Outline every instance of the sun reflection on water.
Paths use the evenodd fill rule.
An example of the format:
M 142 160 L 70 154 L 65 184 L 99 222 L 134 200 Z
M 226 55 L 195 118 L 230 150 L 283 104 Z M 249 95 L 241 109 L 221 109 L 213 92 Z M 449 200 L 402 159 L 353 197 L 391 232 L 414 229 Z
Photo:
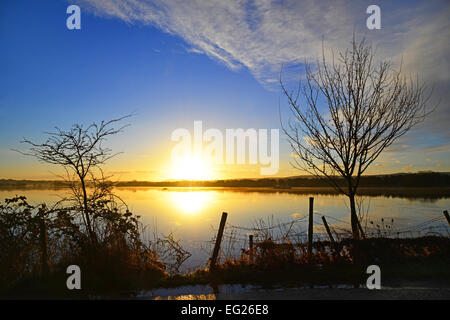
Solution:
M 204 210 L 212 203 L 214 195 L 213 192 L 201 191 L 179 191 L 175 192 L 170 192 L 169 194 L 171 202 L 175 207 L 178 210 L 185 214 L 190 215 L 196 215 Z

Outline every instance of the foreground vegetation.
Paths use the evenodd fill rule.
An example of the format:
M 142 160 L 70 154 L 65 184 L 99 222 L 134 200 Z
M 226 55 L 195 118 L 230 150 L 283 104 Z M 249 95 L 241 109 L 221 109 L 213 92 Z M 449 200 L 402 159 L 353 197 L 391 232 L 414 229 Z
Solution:
M 84 296 L 92 294 L 126 291 L 155 286 L 172 270 L 176 270 L 186 257 L 186 253 L 171 236 L 156 238 L 146 242 L 142 240 L 144 230 L 137 217 L 127 210 L 122 211 L 112 200 L 100 199 L 91 205 L 93 234 L 86 229 L 77 208 L 63 207 L 49 208 L 45 205 L 33 206 L 28 204 L 25 197 L 16 197 L 4 201 L 0 206 L 0 295 L 7 298 L 47 297 Z M 69 265 L 78 265 L 82 273 L 82 291 L 69 291 L 66 286 L 67 275 L 66 270 Z
M 255 251 L 253 263 L 246 257 L 227 259 L 212 272 L 205 269 L 188 274 L 169 277 L 164 282 L 165 286 L 196 284 L 200 283 L 214 285 L 231 283 L 250 284 L 257 284 L 265 286 L 281 285 L 288 286 L 311 285 L 323 285 L 330 286 L 339 284 L 364 285 L 368 276 L 366 272 L 367 266 L 374 264 L 379 265 L 382 271 L 383 282 L 415 280 L 429 280 L 450 285 L 450 241 L 448 237 L 431 236 L 411 239 L 374 238 L 356 241 L 349 239 L 341 241 L 333 245 L 329 242 L 314 242 L 313 258 L 309 259 L 304 244 L 275 244 L 269 240 L 260 244 Z
M 163 287 L 200 284 L 207 284 L 215 287 L 221 284 L 258 284 L 264 286 L 281 285 L 285 286 L 346 284 L 358 286 L 366 283 L 366 267 L 372 264 L 380 265 L 383 283 L 393 280 L 428 280 L 450 284 L 450 238 L 442 236 L 430 236 L 403 239 L 397 238 L 378 237 L 361 240 L 343 239 L 335 243 L 320 241 L 314 243 L 312 256 L 308 256 L 306 243 L 283 241 L 277 243 L 268 238 L 255 244 L 253 251 L 243 250 L 241 256 L 224 258 L 213 271 L 203 268 L 188 274 L 181 274 L 176 271 L 188 255 L 172 237 L 155 238 L 146 242 L 142 241 L 144 229 L 140 224 L 139 218 L 127 210 L 123 211 L 104 198 L 91 207 L 95 210 L 93 223 L 97 241 L 93 242 L 72 208 L 48 208 L 44 205 L 34 207 L 28 204 L 25 197 L 15 197 L 0 205 L 0 293 L 3 298 L 88 298 L 94 296 L 131 296 L 141 290 Z M 66 267 L 73 264 L 78 265 L 82 271 L 82 290 L 68 290 L 66 286 Z

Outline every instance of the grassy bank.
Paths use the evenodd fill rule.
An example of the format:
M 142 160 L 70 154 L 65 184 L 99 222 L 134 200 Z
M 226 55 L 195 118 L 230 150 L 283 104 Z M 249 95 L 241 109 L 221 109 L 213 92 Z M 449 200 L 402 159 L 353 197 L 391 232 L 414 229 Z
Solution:
M 450 286 L 450 239 L 446 237 L 423 237 L 410 239 L 373 238 L 359 241 L 343 240 L 334 245 L 328 242 L 314 242 L 313 258 L 309 259 L 305 253 L 305 246 L 301 244 L 273 245 L 267 242 L 256 247 L 252 262 L 247 257 L 229 258 L 218 264 L 214 271 L 203 268 L 187 274 L 170 274 L 165 272 L 162 264 L 145 270 L 133 267 L 131 261 L 122 261 L 108 252 L 99 254 L 92 265 L 83 265 L 81 270 L 88 270 L 83 275 L 82 290 L 68 291 L 65 285 L 67 275 L 64 268 L 53 268 L 53 272 L 45 277 L 31 277 L 18 283 L 3 294 L 3 298 L 69 298 L 82 299 L 98 296 L 131 297 L 141 290 L 147 290 L 164 287 L 166 288 L 189 285 L 209 285 L 213 287 L 224 284 L 251 284 L 269 288 L 275 286 L 289 287 L 304 286 L 331 286 L 345 284 L 356 286 L 364 285 L 368 276 L 365 271 L 368 265 L 375 264 L 380 267 L 383 284 L 413 281 L 429 281 Z
M 130 270 L 129 263 L 122 265 L 114 265 L 95 263 L 96 268 L 101 266 L 102 272 L 96 274 L 97 278 L 89 276 L 82 281 L 82 291 L 68 291 L 65 286 L 67 276 L 63 270 L 58 270 L 45 278 L 35 278 L 24 281 L 10 290 L 4 297 L 13 298 L 79 298 L 83 299 L 95 296 L 131 297 L 139 291 L 163 287 L 173 287 L 191 285 L 209 285 L 213 287 L 224 284 L 251 284 L 265 287 L 330 286 L 345 284 L 356 286 L 364 286 L 367 278 L 366 267 L 374 263 L 380 267 L 382 284 L 424 281 L 437 283 L 441 286 L 450 286 L 450 239 L 446 237 L 422 237 L 411 239 L 397 239 L 375 238 L 358 241 L 344 240 L 333 246 L 327 242 L 314 243 L 314 253 L 311 259 L 306 258 L 303 244 L 280 246 L 274 246 L 268 243 L 263 244 L 255 249 L 252 263 L 245 256 L 238 259 L 227 259 L 221 263 L 212 271 L 205 268 L 186 274 L 169 274 L 161 268 L 144 271 Z
M 340 284 L 361 285 L 365 284 L 367 277 L 366 268 L 374 263 L 380 267 L 383 281 L 392 282 L 398 281 L 419 280 L 436 281 L 450 285 L 450 239 L 446 237 L 433 237 L 406 239 L 372 238 L 358 241 L 344 240 L 333 245 L 328 242 L 314 242 L 313 258 L 309 259 L 305 253 L 305 246 L 301 244 L 290 244 L 283 246 L 266 243 L 258 246 L 254 253 L 253 262 L 246 258 L 234 259 L 227 259 L 211 273 L 206 269 L 198 270 L 190 274 L 173 276 L 162 279 L 161 286 L 172 286 L 202 284 L 218 285 L 223 284 L 256 284 L 264 286 L 281 285 L 287 286 L 310 285 L 331 285 Z
M 135 290 L 140 288 L 156 286 L 166 276 L 168 271 L 183 259 L 185 253 L 171 236 L 153 239 L 149 241 L 142 241 L 143 229 L 138 217 L 109 199 L 101 198 L 92 203 L 89 209 L 91 229 L 87 229 L 79 207 L 57 207 L 49 208 L 43 204 L 36 206 L 28 204 L 25 197 L 15 197 L 0 204 L 0 296 L 4 298 L 25 298 L 86 297 L 90 295 Z M 81 290 L 69 290 L 65 282 L 68 278 L 67 267 L 75 264 L 81 271 Z M 160 260 L 165 255 L 172 257 L 172 262 Z

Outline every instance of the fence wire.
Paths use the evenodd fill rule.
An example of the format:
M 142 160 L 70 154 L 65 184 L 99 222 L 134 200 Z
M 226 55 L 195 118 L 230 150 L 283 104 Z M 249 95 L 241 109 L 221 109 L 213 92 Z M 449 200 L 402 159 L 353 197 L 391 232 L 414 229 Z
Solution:
M 300 245 L 304 245 L 307 243 L 309 215 L 304 215 L 286 222 L 279 222 L 275 223 L 273 219 L 268 221 L 260 220 L 253 223 L 253 226 L 240 226 L 227 223 L 223 235 L 220 256 L 225 257 L 235 256 L 249 248 L 249 237 L 251 234 L 255 245 L 264 241 L 271 241 L 275 243 L 292 243 Z M 366 220 L 365 224 L 362 228 L 366 237 L 409 238 L 431 235 L 450 237 L 450 228 L 444 216 L 435 214 L 437 215 L 413 225 L 396 228 L 393 219 L 382 219 L 378 222 Z M 352 233 L 349 221 L 342 220 L 331 215 L 315 212 L 313 216 L 313 242 L 330 240 L 322 220 L 322 215 L 326 220 L 333 238 L 337 241 L 352 237 Z M 214 238 L 212 240 L 203 242 L 213 246 L 216 239 Z M 215 229 L 215 237 L 217 233 Z

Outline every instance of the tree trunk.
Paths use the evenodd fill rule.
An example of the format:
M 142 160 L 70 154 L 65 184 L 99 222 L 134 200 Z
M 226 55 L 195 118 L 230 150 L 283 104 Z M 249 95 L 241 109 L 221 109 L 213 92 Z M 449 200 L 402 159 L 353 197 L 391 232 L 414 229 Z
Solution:
M 355 198 L 355 194 L 354 193 L 350 193 L 348 196 L 350 201 L 351 219 L 352 234 L 354 239 L 356 240 L 360 240 L 359 239 L 358 218 L 356 210 Z
M 89 213 L 87 198 L 87 194 L 86 187 L 84 179 L 80 175 L 81 185 L 82 183 L 83 198 L 84 212 L 86 219 L 88 233 L 90 236 L 91 240 L 95 245 L 97 241 L 95 233 L 93 231 L 91 224 Z

